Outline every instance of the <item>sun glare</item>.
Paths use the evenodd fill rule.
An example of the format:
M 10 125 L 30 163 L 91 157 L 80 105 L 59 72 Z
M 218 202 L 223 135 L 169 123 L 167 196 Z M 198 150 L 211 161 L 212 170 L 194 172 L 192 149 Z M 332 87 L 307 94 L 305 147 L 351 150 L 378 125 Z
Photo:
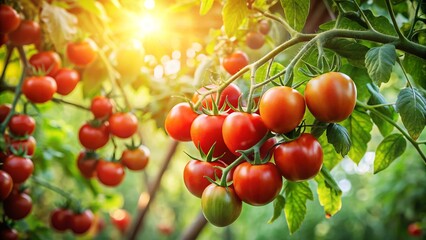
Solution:
M 140 17 L 140 18 L 138 22 L 139 28 L 140 33 L 144 36 L 148 35 L 149 34 L 153 34 L 161 32 L 162 26 L 162 22 L 161 18 L 157 17 L 150 13 L 147 13 Z

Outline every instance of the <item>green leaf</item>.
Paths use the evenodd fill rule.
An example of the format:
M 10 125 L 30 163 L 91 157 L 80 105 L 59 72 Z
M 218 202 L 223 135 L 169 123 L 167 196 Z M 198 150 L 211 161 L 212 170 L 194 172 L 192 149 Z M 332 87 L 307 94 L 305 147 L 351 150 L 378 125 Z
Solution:
M 341 123 L 348 130 L 352 144 L 351 149 L 348 155 L 354 162 L 358 164 L 366 152 L 368 143 L 371 139 L 370 133 L 372 129 L 373 125 L 368 114 L 359 110 L 356 108 L 353 112 L 350 117 Z
M 309 13 L 310 5 L 310 1 L 308 0 L 280 0 L 282 8 L 284 9 L 285 17 L 290 26 L 297 31 L 302 31 L 304 27 L 307 17 Z
M 357 99 L 364 101 L 368 100 L 370 96 L 369 92 L 367 88 L 367 84 L 372 83 L 372 81 L 365 68 L 361 68 L 355 67 L 349 64 L 345 64 L 347 65 L 343 65 L 340 71 L 350 76 L 355 83 L 357 90 Z
M 90 12 L 98 17 L 103 20 L 108 20 L 108 17 L 106 12 L 102 4 L 94 0 L 78 0 L 76 1 L 78 5 L 89 12 Z
M 322 135 L 318 140 L 320 143 L 322 147 L 323 153 L 323 166 L 324 166 L 331 170 L 332 169 L 342 160 L 342 156 L 336 152 L 336 151 L 333 145 L 329 143 L 328 143 L 326 135 Z
M 100 92 L 102 85 L 103 81 L 104 81 L 109 78 L 108 71 L 106 64 L 110 64 L 109 63 L 105 63 L 102 58 L 98 57 L 98 58 L 88 66 L 85 69 L 82 75 L 81 80 L 81 81 L 83 85 L 83 93 L 84 97 L 92 97 L 96 95 Z
M 341 189 L 339 187 L 328 171 L 323 168 L 319 174 L 315 177 L 315 181 L 319 184 L 318 185 L 317 191 L 320 204 L 323 206 L 326 215 L 332 216 L 338 212 L 341 209 L 342 203 L 341 199 L 342 193 Z
M 359 67 L 363 67 L 364 65 L 365 60 L 365 56 L 369 49 L 369 48 L 361 44 L 360 44 L 353 40 L 343 39 L 332 39 L 332 40 L 325 42 L 327 43 L 323 46 L 335 52 L 339 55 L 348 59 L 349 62 L 353 65 Z
M 229 38 L 236 34 L 238 29 L 243 22 L 246 17 L 248 17 L 249 13 L 246 0 L 233 0 L 231 1 L 227 1 L 224 6 L 223 8 L 223 12 L 222 12 L 225 31 Z
M 396 159 L 403 154 L 406 148 L 406 139 L 400 134 L 396 133 L 386 137 L 378 146 L 376 152 L 374 163 L 374 172 L 375 174 L 385 169 Z
M 349 151 L 351 147 L 351 140 L 348 132 L 346 128 L 338 124 L 334 123 L 328 125 L 327 130 L 327 134 L 326 132 L 328 142 L 333 145 L 337 153 L 340 153 L 343 157 L 348 154 Z
M 337 27 L 338 29 L 357 30 L 366 30 L 366 28 L 360 25 L 361 24 L 357 22 L 345 17 L 343 17 L 340 22 L 339 26 Z M 335 26 L 336 21 L 330 21 L 319 26 L 320 30 L 324 31 L 329 30 L 334 28 Z
M 389 20 L 389 19 L 384 16 L 374 16 L 374 14 L 369 10 L 365 10 L 363 11 L 369 20 L 372 25 L 374 29 L 382 33 L 389 35 L 397 36 L 397 34 L 392 24 Z
M 204 15 L 208 13 L 212 7 L 214 2 L 214 0 L 201 0 L 200 13 L 200 15 Z
M 285 189 L 286 203 L 284 209 L 288 226 L 291 234 L 295 232 L 299 228 L 305 217 L 306 213 L 306 203 L 308 199 L 313 201 L 313 194 L 311 190 L 307 181 L 301 182 L 291 182 L 287 181 L 285 184 Z
M 416 83 L 424 89 L 426 89 L 426 83 L 425 79 L 426 73 L 426 60 L 410 54 L 405 54 L 403 62 L 402 61 L 405 70 L 413 79 Z
M 391 44 L 385 44 L 384 46 L 372 48 L 367 52 L 365 61 L 365 65 L 368 71 L 368 73 L 371 78 L 379 87 L 382 82 L 386 83 L 389 81 L 393 66 L 395 65 L 396 55 L 395 46 Z
M 285 199 L 282 195 L 278 195 L 275 199 L 273 204 L 274 208 L 274 212 L 272 217 L 271 218 L 268 222 L 268 223 L 272 223 L 281 216 L 281 214 L 283 211 L 285 204 Z
M 426 123 L 426 101 L 423 96 L 419 93 L 417 89 L 413 88 L 404 88 L 399 94 L 397 99 L 396 106 L 397 112 L 401 115 L 401 119 L 408 132 L 413 139 L 417 140 L 424 128 Z
M 256 82 L 259 83 L 265 81 L 268 77 L 267 75 L 268 71 L 269 63 L 262 65 L 261 67 L 257 69 L 255 79 Z M 285 67 L 279 63 L 277 62 L 273 62 L 270 68 L 269 77 L 271 77 L 279 73 L 285 69 Z
M 381 133 L 384 137 L 388 135 L 393 131 L 394 127 L 390 122 L 384 121 L 373 112 L 370 112 L 371 119 L 372 119 L 374 123 L 378 128 Z M 385 104 L 387 103 L 385 98 L 381 95 L 377 86 L 369 83 L 367 87 L 371 95 L 370 99 L 368 100 L 368 104 L 371 105 Z M 394 121 L 397 121 L 398 117 L 398 116 L 393 106 L 387 105 L 389 106 L 378 107 L 375 109 L 384 115 L 388 117 Z

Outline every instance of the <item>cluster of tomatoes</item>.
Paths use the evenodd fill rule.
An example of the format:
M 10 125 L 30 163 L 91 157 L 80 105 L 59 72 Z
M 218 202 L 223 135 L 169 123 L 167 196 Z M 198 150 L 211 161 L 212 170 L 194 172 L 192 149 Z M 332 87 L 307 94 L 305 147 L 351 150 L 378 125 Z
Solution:
M 201 198 L 203 212 L 208 221 L 217 226 L 225 226 L 231 224 L 240 215 L 242 202 L 257 206 L 268 204 L 280 193 L 283 183 L 282 177 L 289 181 L 303 181 L 313 178 L 320 171 L 323 161 L 322 147 L 315 137 L 309 133 L 299 133 L 305 113 L 306 106 L 316 119 L 322 122 L 333 123 L 346 119 L 353 111 L 356 101 L 356 88 L 354 82 L 345 74 L 338 72 L 329 72 L 312 79 L 307 84 L 303 95 L 293 88 L 284 86 L 274 86 L 264 92 L 258 103 L 258 112 L 244 112 L 237 109 L 242 93 L 238 86 L 232 83 L 224 88 L 219 97 L 214 90 L 221 87 L 213 84 L 198 90 L 194 95 L 191 103 L 180 103 L 173 107 L 166 117 L 165 128 L 170 137 L 179 141 L 192 141 L 201 152 L 202 158 L 189 161 L 184 170 L 184 184 L 193 195 Z M 200 109 L 192 108 L 197 104 L 201 105 Z M 274 163 L 270 161 L 273 155 Z
M 251 28 L 246 35 L 246 41 L 245 41 L 248 47 L 252 49 L 260 49 L 265 43 L 266 38 L 264 37 L 269 33 L 270 29 L 270 22 L 267 20 L 261 20 L 255 24 Z

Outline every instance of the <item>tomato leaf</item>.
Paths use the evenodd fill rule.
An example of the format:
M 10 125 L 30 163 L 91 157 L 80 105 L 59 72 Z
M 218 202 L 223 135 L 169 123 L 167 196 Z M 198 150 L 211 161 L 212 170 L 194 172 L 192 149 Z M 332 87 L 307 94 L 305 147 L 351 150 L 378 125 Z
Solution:
M 293 182 L 287 181 L 285 184 L 285 189 L 286 203 L 284 207 L 284 211 L 286 216 L 287 223 L 290 231 L 290 233 L 294 233 L 301 225 L 305 217 L 306 213 L 306 203 L 308 199 L 313 201 L 313 194 L 311 190 L 307 181 L 301 182 Z
M 101 59 L 103 58 L 98 57 L 98 58 L 88 66 L 86 68 L 83 73 L 81 79 L 82 84 L 83 82 L 83 93 L 84 97 L 92 97 L 99 93 L 101 89 L 102 85 L 102 82 L 109 78 L 108 70 L 105 64 L 109 64 L 110 63 L 106 63 Z
M 342 192 L 338 185 L 333 178 L 327 169 L 323 167 L 320 172 L 315 178 L 315 180 L 318 184 L 317 192 L 321 206 L 323 206 L 324 210 L 327 215 L 332 216 L 338 212 L 341 208 L 342 204 L 341 198 Z
M 281 216 L 282 213 L 285 205 L 285 199 L 282 195 L 278 195 L 275 199 L 273 203 L 274 208 L 274 212 L 272 217 L 271 218 L 268 222 L 268 223 L 272 223 Z
M 243 22 L 245 18 L 249 15 L 249 11 L 247 7 L 247 3 L 246 0 L 233 0 L 231 1 L 227 1 L 224 6 L 223 8 L 223 12 L 222 12 L 225 31 L 229 38 L 236 34 L 238 29 Z
M 389 20 L 384 16 L 377 16 L 377 17 L 373 15 L 372 11 L 368 10 L 364 10 L 363 12 L 364 12 L 366 16 L 369 20 L 375 30 L 385 34 L 396 36 L 397 36 L 395 29 Z
M 396 159 L 403 154 L 406 148 L 406 139 L 400 134 L 396 133 L 386 137 L 378 146 L 376 152 L 374 163 L 374 172 L 375 174 L 385 169 Z
M 332 40 L 325 42 L 327 43 L 323 46 L 335 52 L 339 55 L 348 59 L 349 62 L 353 65 L 359 67 L 364 67 L 365 57 L 366 53 L 368 52 L 369 48 L 361 44 L 360 44 L 353 40 L 343 39 L 332 39 Z
M 285 17 L 290 26 L 297 31 L 302 31 L 304 27 L 309 11 L 310 5 L 310 1 L 308 0 L 280 0 L 282 8 L 284 9 Z
M 327 134 L 326 132 L 328 142 L 332 144 L 334 147 L 337 153 L 341 154 L 342 156 L 343 157 L 348 154 L 352 144 L 349 134 L 346 128 L 336 123 L 333 123 L 328 125 L 327 130 Z
M 323 153 L 323 166 L 327 167 L 328 169 L 332 169 L 342 160 L 342 156 L 336 152 L 336 151 L 333 145 L 329 143 L 328 142 L 325 135 L 322 135 L 318 140 L 320 143 L 322 147 Z
M 214 2 L 214 0 L 201 0 L 200 13 L 200 15 L 204 15 L 208 13 L 212 7 Z
M 269 76 L 267 75 L 268 71 L 269 64 L 265 64 L 258 68 L 256 72 L 255 81 L 258 83 L 265 81 L 266 79 L 275 75 L 279 73 L 285 69 L 283 65 L 279 63 L 275 62 L 273 62 L 269 70 Z
M 367 88 L 367 84 L 372 83 L 372 81 L 365 68 L 360 68 L 352 66 L 350 64 L 347 64 L 343 65 L 340 71 L 348 75 L 349 76 L 357 76 L 352 79 L 355 83 L 357 90 L 357 99 L 364 101 L 368 100 L 370 96 L 369 92 Z
M 108 20 L 108 17 L 105 10 L 103 6 L 100 2 L 93 0 L 76 0 L 79 6 L 103 20 Z
M 384 46 L 372 48 L 367 52 L 365 60 L 365 65 L 367 69 L 369 75 L 379 87 L 382 82 L 385 83 L 389 81 L 393 66 L 395 66 L 396 56 L 395 46 L 391 44 L 385 44 Z
M 366 30 L 366 28 L 362 26 L 357 22 L 345 17 L 342 17 L 338 27 L 337 27 L 338 29 L 357 30 Z M 319 29 L 323 31 L 332 29 L 335 27 L 336 21 L 330 21 L 320 25 Z
M 420 93 L 417 89 L 413 88 L 404 88 L 399 94 L 397 99 L 396 106 L 397 111 L 401 116 L 402 121 L 408 132 L 413 139 L 416 140 L 424 129 L 426 122 L 426 101 L 424 97 Z
M 406 53 L 404 59 L 402 63 L 403 63 L 404 68 L 408 74 L 410 74 L 414 81 L 423 88 L 426 89 L 426 81 L 424 81 L 424 77 L 426 76 L 426 60 Z
M 355 163 L 359 163 L 359 162 L 367 151 L 367 144 L 371 139 L 371 135 L 370 133 L 374 124 L 370 121 L 370 116 L 365 112 L 361 111 L 356 108 L 353 112 L 350 117 L 341 123 L 348 130 L 350 138 L 352 142 L 352 146 L 350 151 L 348 155 Z

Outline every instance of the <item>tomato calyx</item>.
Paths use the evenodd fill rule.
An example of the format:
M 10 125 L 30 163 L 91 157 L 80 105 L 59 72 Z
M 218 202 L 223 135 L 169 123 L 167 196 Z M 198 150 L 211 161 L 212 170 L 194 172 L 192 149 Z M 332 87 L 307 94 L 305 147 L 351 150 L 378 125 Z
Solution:
M 302 74 L 311 78 L 313 78 L 328 72 L 337 72 L 340 70 L 341 66 L 341 60 L 339 56 L 335 54 L 334 53 L 331 60 L 330 60 L 323 54 L 319 53 L 319 55 L 317 61 L 317 66 L 307 63 L 305 63 L 305 67 L 299 69 Z
M 268 163 L 273 153 L 273 147 L 277 145 L 277 143 L 273 145 L 269 150 L 268 148 L 267 154 L 263 157 L 261 157 L 261 148 L 268 139 L 275 137 L 275 136 L 276 135 L 269 131 L 265 135 L 260 141 L 250 148 L 245 150 L 237 150 L 246 161 L 249 162 L 254 165 L 258 165 Z

